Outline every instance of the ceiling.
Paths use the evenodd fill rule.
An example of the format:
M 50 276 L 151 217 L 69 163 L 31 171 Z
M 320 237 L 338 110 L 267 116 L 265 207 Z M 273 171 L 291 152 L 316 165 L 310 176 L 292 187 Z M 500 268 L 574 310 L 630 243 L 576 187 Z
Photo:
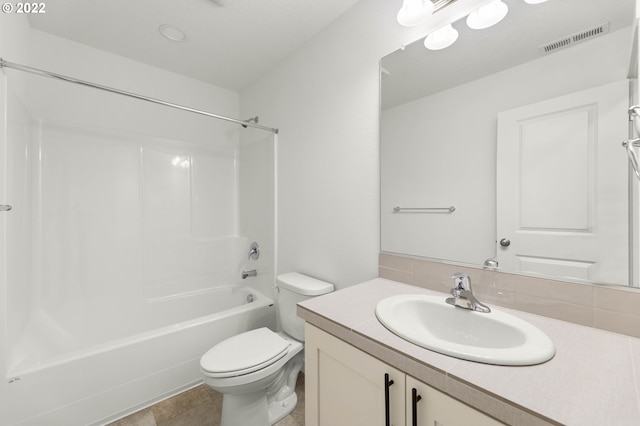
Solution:
M 430 51 L 425 48 L 422 39 L 383 58 L 382 109 L 390 108 L 494 73 L 541 57 L 540 46 L 599 25 L 608 22 L 610 33 L 633 24 L 635 0 L 553 0 L 535 5 L 527 4 L 522 0 L 502 0 L 509 6 L 509 13 L 501 22 L 490 28 L 482 30 L 471 30 L 462 19 L 452 24 L 459 32 L 459 39 L 450 47 L 440 51 Z
M 359 0 L 57 0 L 47 4 L 46 14 L 28 16 L 32 28 L 49 33 L 235 91 L 240 91 L 292 53 L 355 4 Z M 186 35 L 186 40 L 180 43 L 166 39 L 159 33 L 159 26 L 169 24 L 182 30 Z

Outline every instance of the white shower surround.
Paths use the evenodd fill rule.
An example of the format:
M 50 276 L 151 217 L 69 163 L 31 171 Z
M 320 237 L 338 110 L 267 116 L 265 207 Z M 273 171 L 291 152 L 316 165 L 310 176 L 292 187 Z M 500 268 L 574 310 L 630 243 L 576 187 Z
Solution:
M 236 333 L 261 326 L 276 327 L 273 301 L 259 293 L 270 294 L 273 280 L 274 242 L 274 161 L 275 137 L 249 130 L 240 147 L 240 126 L 69 84 L 8 70 L 1 93 L 7 116 L 3 127 L 5 195 L 15 209 L 4 218 L 6 237 L 6 303 L 2 310 L 5 380 L 1 387 L 0 424 L 101 424 L 199 383 L 198 358 L 214 344 Z M 230 116 L 238 116 L 237 94 L 36 32 L 31 34 L 40 62 L 56 53 L 62 55 L 49 66 L 22 60 L 20 62 L 98 82 L 102 63 L 125 68 L 132 79 L 141 78 L 140 90 L 133 90 L 115 79 L 106 84 Z M 249 264 L 246 253 L 252 240 L 260 241 L 263 256 Z M 240 286 L 240 270 L 258 268 L 259 277 L 246 282 L 255 289 Z M 65 70 L 70 55 L 65 50 L 83 52 L 75 62 L 81 71 Z M 257 300 L 246 304 L 249 290 Z M 149 92 L 150 82 L 163 89 Z

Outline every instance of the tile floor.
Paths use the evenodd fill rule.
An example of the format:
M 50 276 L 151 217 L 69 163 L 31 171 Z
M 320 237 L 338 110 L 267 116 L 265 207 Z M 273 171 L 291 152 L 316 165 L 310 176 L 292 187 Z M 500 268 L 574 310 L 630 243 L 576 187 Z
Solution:
M 221 417 L 222 395 L 203 384 L 126 417 L 110 424 L 107 426 L 220 426 Z M 292 413 L 277 423 L 276 426 L 304 426 L 304 374 L 300 373 L 296 386 L 296 392 L 298 396 L 298 404 Z

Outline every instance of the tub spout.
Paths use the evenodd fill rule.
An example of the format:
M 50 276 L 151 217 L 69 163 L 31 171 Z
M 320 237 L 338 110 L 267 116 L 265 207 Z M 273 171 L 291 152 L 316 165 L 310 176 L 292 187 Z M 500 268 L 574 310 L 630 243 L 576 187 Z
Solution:
M 256 277 L 257 275 L 257 271 L 255 270 L 245 271 L 243 270 L 241 274 L 241 278 L 244 279 L 248 278 L 249 277 Z

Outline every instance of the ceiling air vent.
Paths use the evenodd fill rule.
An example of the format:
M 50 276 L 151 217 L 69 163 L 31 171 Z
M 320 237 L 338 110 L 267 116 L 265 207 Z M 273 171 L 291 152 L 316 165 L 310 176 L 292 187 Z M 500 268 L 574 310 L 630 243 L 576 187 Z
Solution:
M 543 45 L 539 48 L 542 53 L 551 53 L 560 49 L 572 46 L 576 44 L 596 37 L 604 34 L 609 31 L 609 21 L 600 25 L 582 31 L 555 41 Z

